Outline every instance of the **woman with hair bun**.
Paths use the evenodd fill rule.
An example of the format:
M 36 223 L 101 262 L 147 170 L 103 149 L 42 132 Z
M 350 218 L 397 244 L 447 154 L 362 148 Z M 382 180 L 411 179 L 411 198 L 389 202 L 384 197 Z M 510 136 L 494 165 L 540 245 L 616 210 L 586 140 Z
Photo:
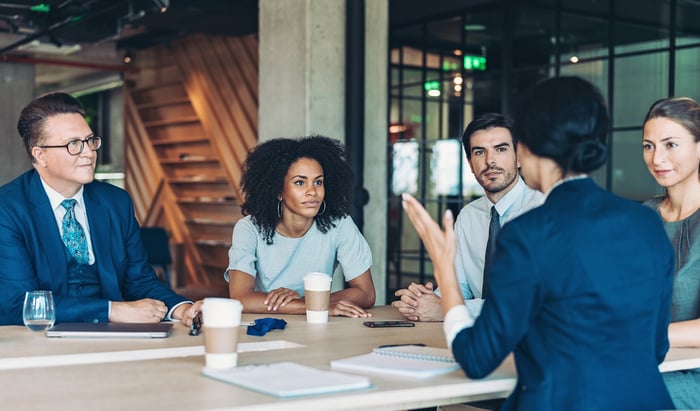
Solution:
M 649 171 L 660 186 L 666 189 L 665 195 L 648 200 L 645 204 L 656 210 L 662 219 L 666 232 L 674 247 L 676 258 L 669 330 L 669 339 L 671 347 L 700 347 L 700 105 L 692 99 L 680 97 L 659 100 L 650 107 L 644 122 L 642 145 L 644 159 Z M 663 374 L 664 379 L 676 407 L 680 409 L 700 409 L 700 368 Z
M 545 203 L 507 223 L 500 231 L 489 271 L 490 294 L 476 320 L 470 314 L 463 303 L 453 266 L 455 251 L 452 214 L 446 212 L 443 231 L 413 197 L 404 195 L 404 207 L 426 246 L 433 262 L 436 279 L 443 294 L 444 330 L 455 357 L 470 378 L 481 378 L 492 372 L 510 352 L 514 352 L 518 375 L 517 385 L 501 410 L 655 410 L 672 408 L 672 403 L 658 368 L 668 349 L 667 333 L 673 269 L 673 251 L 659 218 L 649 207 L 615 196 L 601 188 L 587 175 L 606 162 L 607 112 L 601 95 L 590 83 L 575 77 L 560 77 L 541 82 L 525 94 L 514 118 L 522 173 L 527 184 L 545 193 Z
M 297 139 L 280 138 L 267 141 L 257 146 L 248 154 L 244 167 L 241 187 L 244 194 L 242 209 L 244 216 L 234 227 L 232 245 L 229 251 L 229 265 L 225 277 L 229 284 L 230 297 L 242 301 L 244 312 L 255 313 L 277 312 L 287 314 L 305 314 L 303 277 L 309 272 L 320 272 L 332 276 L 336 265 L 341 265 L 347 288 L 331 293 L 329 315 L 353 317 L 368 317 L 372 315 L 365 310 L 375 303 L 375 290 L 370 271 L 372 256 L 368 245 L 349 215 L 354 174 L 346 160 L 344 147 L 337 141 L 323 136 L 311 136 Z

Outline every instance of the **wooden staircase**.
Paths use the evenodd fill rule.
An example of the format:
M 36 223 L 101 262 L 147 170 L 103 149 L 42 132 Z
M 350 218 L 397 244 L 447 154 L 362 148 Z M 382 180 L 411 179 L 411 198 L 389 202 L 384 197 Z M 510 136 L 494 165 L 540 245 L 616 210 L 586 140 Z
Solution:
M 181 244 L 184 255 L 178 287 L 184 287 L 183 294 L 197 296 L 228 295 L 228 288 L 222 276 L 228 265 L 228 255 L 234 223 L 241 218 L 238 189 L 241 160 L 257 136 L 249 136 L 242 145 L 238 136 L 220 136 L 221 128 L 212 127 L 207 109 L 216 106 L 236 111 L 229 101 L 222 105 L 219 101 L 197 102 L 205 92 L 202 86 L 208 84 L 200 72 L 194 72 L 191 64 L 182 62 L 183 55 L 173 51 L 172 47 L 163 46 L 139 53 L 139 72 L 130 74 L 126 79 L 125 96 L 126 139 L 126 187 L 134 199 L 137 216 L 144 226 L 163 226 L 170 234 L 171 244 Z M 247 123 L 248 129 L 257 131 L 257 124 Z M 232 170 L 231 157 L 237 159 Z M 200 37 L 196 41 L 205 41 Z

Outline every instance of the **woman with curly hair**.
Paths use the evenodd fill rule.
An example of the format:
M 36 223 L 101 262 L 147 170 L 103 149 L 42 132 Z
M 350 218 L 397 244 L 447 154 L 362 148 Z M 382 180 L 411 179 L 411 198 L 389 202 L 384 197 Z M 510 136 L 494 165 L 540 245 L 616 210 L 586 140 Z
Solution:
M 245 217 L 237 222 L 234 228 L 232 245 L 229 251 L 229 265 L 225 276 L 229 284 L 230 297 L 242 301 L 244 312 L 261 313 L 272 311 L 287 314 L 305 314 L 303 278 L 308 272 L 322 272 L 332 276 L 336 265 L 340 264 L 348 287 L 331 294 L 329 315 L 353 317 L 368 317 L 372 315 L 364 309 L 371 307 L 375 300 L 375 291 L 370 271 L 372 259 L 368 244 L 349 216 L 354 175 L 347 162 L 343 145 L 336 141 L 320 135 L 296 139 L 280 138 L 264 142 L 251 150 L 244 165 L 241 185 L 244 196 L 242 210 Z

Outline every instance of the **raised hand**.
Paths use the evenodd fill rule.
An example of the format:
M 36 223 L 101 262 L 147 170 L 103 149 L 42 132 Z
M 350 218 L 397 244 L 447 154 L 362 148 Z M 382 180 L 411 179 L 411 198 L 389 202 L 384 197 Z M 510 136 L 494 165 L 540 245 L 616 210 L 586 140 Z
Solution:
M 456 251 L 456 238 L 454 228 L 454 217 L 448 208 L 443 217 L 444 230 L 435 222 L 425 208 L 410 194 L 404 193 L 402 197 L 402 205 L 426 248 L 434 267 L 434 275 L 441 290 L 443 314 L 453 306 L 464 303 L 458 283 L 454 266 Z

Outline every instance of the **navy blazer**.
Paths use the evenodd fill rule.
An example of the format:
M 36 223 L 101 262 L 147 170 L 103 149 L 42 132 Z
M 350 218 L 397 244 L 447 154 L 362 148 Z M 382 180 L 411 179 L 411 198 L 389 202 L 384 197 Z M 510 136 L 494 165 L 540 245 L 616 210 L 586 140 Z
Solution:
M 101 295 L 97 298 L 67 296 L 68 280 L 66 251 L 47 195 L 36 170 L 30 170 L 0 188 L 0 325 L 22 324 L 22 309 L 25 292 L 29 290 L 51 290 L 54 294 L 57 322 L 108 322 L 108 301 L 131 301 L 147 298 L 163 301 L 169 309 L 186 299 L 174 293 L 160 282 L 148 262 L 140 237 L 139 226 L 135 218 L 133 204 L 127 192 L 113 185 L 96 181 L 84 186 L 84 202 L 86 207 L 93 250 L 101 282 Z
M 461 331 L 453 341 L 454 356 L 471 378 L 481 378 L 493 371 L 509 353 L 514 352 L 518 375 L 517 385 L 502 410 L 648 410 L 669 409 L 674 408 L 657 367 L 668 350 L 667 332 L 675 255 L 659 218 L 651 209 L 606 192 L 589 178 L 567 181 L 553 189 L 542 206 L 532 210 L 504 225 L 499 235 L 493 263 L 489 272 L 490 293 L 474 326 Z

